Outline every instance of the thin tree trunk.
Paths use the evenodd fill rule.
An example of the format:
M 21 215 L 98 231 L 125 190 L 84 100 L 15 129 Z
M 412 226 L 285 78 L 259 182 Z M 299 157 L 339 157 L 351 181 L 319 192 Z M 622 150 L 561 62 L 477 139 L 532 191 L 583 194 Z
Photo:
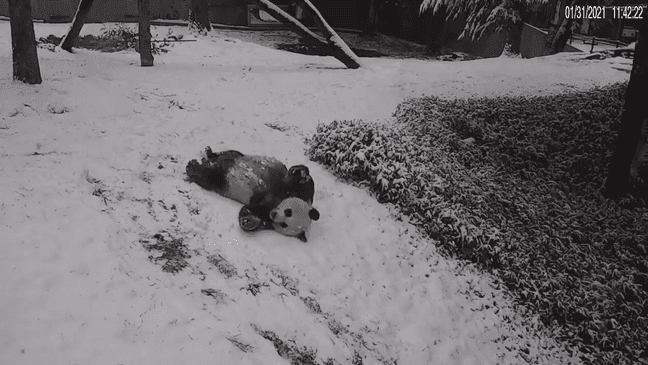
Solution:
M 563 51 L 568 41 L 572 34 L 572 28 L 574 20 L 573 17 L 564 17 L 559 28 L 555 29 L 555 34 L 551 26 L 546 41 L 547 53 L 551 55 L 556 54 Z M 586 4 L 588 0 L 572 0 L 567 6 L 582 6 Z M 564 10 L 564 6 L 560 8 Z
M 375 1 L 373 0 L 369 0 L 370 2 L 369 6 L 368 23 L 368 29 L 369 33 L 371 33 L 375 31 L 377 23 Z
M 552 55 L 559 53 L 563 51 L 568 41 L 572 34 L 573 18 L 565 18 L 555 34 L 549 45 L 548 50 L 548 54 Z
M 356 69 L 361 67 L 359 60 L 353 53 L 349 54 L 344 52 L 342 48 L 339 48 L 339 44 L 330 44 L 321 39 L 320 37 L 309 30 L 293 17 L 285 12 L 268 0 L 255 0 L 258 6 L 276 19 L 280 21 L 291 30 L 300 36 L 309 45 L 323 48 L 328 50 L 329 54 L 339 60 L 349 68 Z M 320 18 L 321 22 L 323 20 L 318 12 L 315 16 Z
M 35 35 L 31 14 L 31 6 L 30 1 L 14 0 L 8 0 L 10 18 L 10 22 L 12 45 L 13 69 L 13 79 L 22 81 L 29 84 L 39 84 L 42 82 L 37 51 Z
M 555 12 L 549 15 L 548 28 L 548 32 L 545 41 L 545 48 L 547 52 L 550 48 L 553 40 L 560 26 L 562 17 L 561 16 L 561 5 L 564 0 L 560 1 L 556 0 L 551 0 L 550 7 L 548 8 L 555 8 Z
M 205 30 L 210 31 L 211 27 L 209 17 L 209 5 L 208 0 L 191 0 L 190 18 L 190 22 L 199 30 Z
M 149 0 L 138 0 L 138 15 L 139 23 L 138 27 L 139 37 L 139 49 L 141 64 L 142 67 L 146 67 L 153 66 L 154 57 L 153 57 L 151 49 L 150 17 Z
M 621 124 L 608 170 L 605 188 L 605 196 L 612 197 L 621 195 L 629 191 L 631 170 L 635 175 L 640 163 L 645 163 L 646 145 L 648 141 L 648 108 L 645 103 L 648 92 L 648 36 L 648 17 L 643 18 L 639 32 L 639 38 L 635 46 L 633 65 L 626 93 L 624 106 L 621 118 Z
M 511 46 L 511 51 L 515 54 L 520 54 L 521 50 L 521 38 L 522 28 L 524 23 L 521 20 L 518 24 L 514 24 L 512 27 L 511 31 L 509 34 L 509 39 Z
M 614 39 L 617 40 L 621 39 L 623 27 L 623 19 L 619 19 L 617 20 L 618 22 L 615 37 Z
M 517 23 L 513 23 L 511 26 L 510 31 L 508 35 L 511 46 L 511 51 L 515 54 L 520 54 L 521 50 L 521 35 L 524 23 L 522 20 Z M 525 19 L 529 19 L 529 11 L 520 3 L 515 3 L 513 9 L 517 11 L 520 15 L 521 19 Z
M 369 34 L 373 34 L 375 31 L 375 21 L 374 0 L 362 0 L 358 1 L 359 7 L 358 5 L 360 27 L 362 31 L 362 34 L 368 35 Z
M 63 38 L 60 44 L 61 48 L 71 53 L 73 44 L 78 37 L 93 3 L 93 0 L 80 0 L 80 2 L 71 26 L 67 34 Z

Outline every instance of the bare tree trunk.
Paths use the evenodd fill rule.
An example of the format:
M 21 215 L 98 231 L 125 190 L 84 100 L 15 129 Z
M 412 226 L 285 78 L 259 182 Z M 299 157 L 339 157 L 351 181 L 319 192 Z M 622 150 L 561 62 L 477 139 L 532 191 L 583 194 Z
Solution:
M 154 57 L 153 57 L 151 49 L 150 17 L 149 0 L 138 0 L 138 16 L 139 22 L 138 27 L 139 37 L 139 51 L 142 68 L 143 67 L 153 66 Z
M 30 84 L 39 84 L 42 82 L 37 51 L 35 35 L 31 14 L 31 6 L 30 1 L 18 0 L 8 0 L 10 18 L 10 22 L 12 45 L 13 69 L 13 79 L 21 81 Z
M 93 0 L 80 0 L 80 2 L 71 26 L 68 32 L 61 41 L 60 46 L 63 49 L 71 53 L 73 44 L 78 37 L 93 3 Z
M 623 19 L 619 19 L 617 20 L 618 22 L 617 27 L 615 35 L 613 39 L 616 40 L 617 40 L 621 39 L 623 27 Z
M 359 0 L 358 3 L 359 18 L 360 26 L 362 33 L 367 35 L 375 32 L 376 19 L 375 15 L 374 0 Z
M 376 9 L 374 0 L 369 0 L 370 2 L 369 6 L 368 23 L 368 31 L 371 33 L 375 31 L 377 24 Z
M 555 9 L 555 12 L 549 14 L 548 28 L 548 32 L 545 41 L 545 48 L 548 52 L 551 46 L 551 44 L 560 26 L 562 17 L 561 16 L 561 9 L 562 1 L 566 0 L 550 0 L 550 4 L 549 9 Z
M 572 17 L 564 17 L 559 28 L 554 31 L 551 27 L 546 40 L 546 46 L 548 54 L 552 55 L 563 51 L 568 41 L 572 34 L 572 29 L 574 18 Z M 567 6 L 582 6 L 586 4 L 588 0 L 572 0 Z M 565 7 L 560 7 L 563 9 Z
M 356 69 L 361 67 L 359 59 L 351 51 L 351 54 L 345 53 L 342 48 L 339 48 L 337 44 L 329 44 L 323 40 L 304 26 L 298 21 L 268 0 L 255 0 L 258 6 L 276 19 L 280 21 L 291 30 L 300 36 L 308 44 L 312 46 L 320 47 L 327 50 L 329 54 L 343 63 L 349 68 Z M 323 21 L 319 12 L 314 16 L 318 17 L 322 21 Z
M 199 30 L 205 30 L 210 31 L 211 27 L 209 17 L 209 5 L 208 0 L 191 0 L 190 19 L 190 23 L 194 26 Z
M 552 55 L 559 53 L 563 51 L 568 41 L 572 34 L 573 18 L 565 18 L 548 45 L 548 54 Z
M 509 41 L 511 45 L 511 51 L 515 54 L 520 54 L 521 50 L 521 38 L 522 28 L 524 23 L 520 21 L 519 23 L 512 25 L 509 35 Z
M 519 22 L 511 24 L 508 35 L 511 47 L 511 51 L 515 54 L 520 54 L 521 50 L 521 35 L 524 23 L 523 21 L 519 21 Z M 513 10 L 517 11 L 522 19 L 529 19 L 529 12 L 523 4 L 527 3 L 522 3 L 516 2 L 513 6 Z
M 645 163 L 646 153 L 646 145 L 648 141 L 648 108 L 646 104 L 646 96 L 648 89 L 648 17 L 643 18 L 639 32 L 639 38 L 635 46 L 633 65 L 625 98 L 625 103 L 621 117 L 621 126 L 616 141 L 611 162 L 609 166 L 605 189 L 605 195 L 609 197 L 619 196 L 627 192 L 630 185 L 630 176 L 635 175 L 641 163 Z

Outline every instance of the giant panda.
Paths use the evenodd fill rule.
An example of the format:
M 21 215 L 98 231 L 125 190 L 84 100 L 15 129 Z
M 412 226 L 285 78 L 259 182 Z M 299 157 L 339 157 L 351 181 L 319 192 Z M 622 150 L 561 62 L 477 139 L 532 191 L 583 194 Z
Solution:
M 256 231 L 266 229 L 271 229 L 288 236 L 295 236 L 306 243 L 305 232 L 312 220 L 319 220 L 319 213 L 312 205 L 314 193 L 314 183 L 307 167 L 303 165 L 295 165 L 288 170 L 284 164 L 272 157 L 255 155 L 246 155 L 238 151 L 232 150 L 215 153 L 208 146 L 201 161 L 191 160 L 186 167 L 187 180 L 195 183 L 205 189 L 244 204 L 239 213 L 239 226 L 246 231 Z

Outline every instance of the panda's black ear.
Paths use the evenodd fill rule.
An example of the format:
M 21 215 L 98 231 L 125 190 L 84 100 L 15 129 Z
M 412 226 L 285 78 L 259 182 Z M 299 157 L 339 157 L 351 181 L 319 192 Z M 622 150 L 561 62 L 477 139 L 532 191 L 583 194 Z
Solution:
M 317 209 L 313 208 L 311 208 L 311 209 L 309 212 L 309 216 L 312 220 L 316 221 L 320 218 L 320 214 Z
M 296 237 L 301 240 L 299 241 L 306 242 L 307 242 L 307 239 L 304 231 L 301 232 L 301 233 L 296 236 Z

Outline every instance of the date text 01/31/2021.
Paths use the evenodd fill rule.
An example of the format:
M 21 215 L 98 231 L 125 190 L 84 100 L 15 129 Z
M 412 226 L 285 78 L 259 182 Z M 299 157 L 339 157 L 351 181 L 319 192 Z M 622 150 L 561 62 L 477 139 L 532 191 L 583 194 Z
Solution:
M 578 20 L 583 19 L 643 19 L 645 8 L 641 5 L 611 6 L 583 6 L 573 5 L 565 7 L 565 18 L 572 19 Z

